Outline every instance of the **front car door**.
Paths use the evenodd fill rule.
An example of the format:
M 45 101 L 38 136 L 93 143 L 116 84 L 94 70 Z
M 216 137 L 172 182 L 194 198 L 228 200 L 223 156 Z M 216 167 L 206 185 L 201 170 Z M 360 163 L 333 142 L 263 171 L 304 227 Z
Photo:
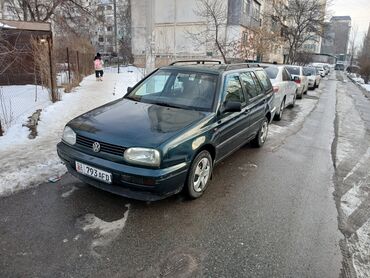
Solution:
M 215 134 L 215 138 L 217 153 L 216 160 L 220 160 L 245 143 L 245 133 L 248 128 L 248 125 L 246 111 L 246 99 L 238 73 L 232 73 L 225 75 L 220 107 L 218 113 L 218 117 L 217 126 Z M 240 102 L 241 104 L 242 110 L 238 112 L 222 112 L 224 105 L 226 101 Z

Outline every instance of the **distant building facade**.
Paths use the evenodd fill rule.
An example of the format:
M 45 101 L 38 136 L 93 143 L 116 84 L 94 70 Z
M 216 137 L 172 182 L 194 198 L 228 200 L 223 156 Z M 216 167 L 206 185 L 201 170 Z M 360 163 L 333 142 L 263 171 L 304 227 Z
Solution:
M 326 54 L 330 54 L 336 56 L 340 61 L 345 61 L 348 51 L 349 38 L 351 29 L 351 16 L 333 16 L 330 21 L 326 26 L 324 31 L 324 35 L 321 49 L 321 53 Z

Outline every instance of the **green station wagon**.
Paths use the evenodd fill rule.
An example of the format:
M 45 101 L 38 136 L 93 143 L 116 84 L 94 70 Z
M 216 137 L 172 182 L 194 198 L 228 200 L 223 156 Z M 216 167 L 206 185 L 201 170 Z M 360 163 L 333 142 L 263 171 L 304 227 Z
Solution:
M 209 185 L 214 165 L 250 141 L 254 146 L 261 147 L 266 141 L 269 123 L 275 114 L 272 107 L 273 95 L 272 86 L 263 69 L 245 64 L 232 64 L 228 65 L 213 61 L 198 60 L 178 62 L 158 69 L 142 80 L 134 87 L 129 89 L 124 97 L 88 112 L 70 121 L 64 129 L 62 140 L 57 146 L 58 154 L 67 167 L 70 173 L 88 184 L 113 193 L 139 200 L 159 200 L 184 190 L 192 198 L 199 198 Z

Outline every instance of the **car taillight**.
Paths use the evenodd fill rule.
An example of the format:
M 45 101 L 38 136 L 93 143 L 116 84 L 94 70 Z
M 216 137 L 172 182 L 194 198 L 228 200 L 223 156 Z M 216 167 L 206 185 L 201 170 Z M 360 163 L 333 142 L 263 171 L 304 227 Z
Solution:
M 300 84 L 301 82 L 301 80 L 302 79 L 298 78 L 294 80 L 297 84 Z
M 273 86 L 273 92 L 276 93 L 279 91 L 279 87 L 277 86 Z

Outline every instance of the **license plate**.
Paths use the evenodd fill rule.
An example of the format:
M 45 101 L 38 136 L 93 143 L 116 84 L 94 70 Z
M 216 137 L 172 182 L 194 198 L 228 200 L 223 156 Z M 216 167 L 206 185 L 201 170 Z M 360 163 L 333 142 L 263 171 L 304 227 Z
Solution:
M 100 180 L 106 183 L 112 183 L 112 174 L 110 173 L 91 166 L 84 164 L 80 162 L 76 161 L 76 171 L 84 175 Z

